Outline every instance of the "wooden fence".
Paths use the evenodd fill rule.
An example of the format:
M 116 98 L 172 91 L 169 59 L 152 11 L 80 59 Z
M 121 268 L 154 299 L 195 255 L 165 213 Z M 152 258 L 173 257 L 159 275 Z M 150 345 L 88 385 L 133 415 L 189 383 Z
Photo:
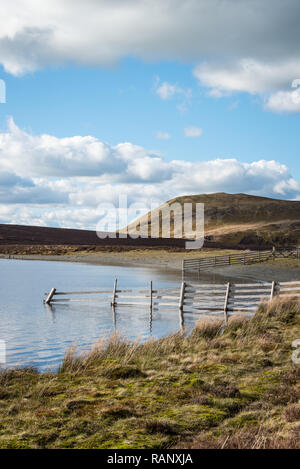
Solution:
M 239 264 L 249 264 L 263 262 L 271 259 L 282 258 L 300 258 L 300 248 L 282 248 L 274 250 L 258 251 L 219 256 L 188 259 L 184 259 L 182 267 L 183 274 L 189 272 L 199 272 L 216 267 Z
M 90 301 L 94 302 L 97 301 L 103 302 L 112 306 L 147 306 L 154 309 L 160 307 L 169 307 L 178 308 L 180 301 L 180 287 L 169 288 L 153 289 L 152 281 L 150 281 L 148 288 L 140 289 L 136 288 L 126 289 L 119 289 L 118 286 L 117 279 L 115 279 L 113 288 L 112 290 L 82 291 L 62 292 L 52 288 L 49 293 L 45 293 L 44 303 L 48 304 L 57 303 L 79 301 L 85 302 Z M 80 298 L 75 297 L 80 295 Z
M 250 283 L 202 284 L 182 282 L 180 287 L 153 289 L 152 280 L 146 289 L 119 289 L 116 279 L 112 290 L 60 292 L 53 287 L 44 300 L 46 304 L 75 301 L 100 301 L 115 307 L 129 306 L 134 307 L 148 307 L 150 311 L 167 308 L 178 309 L 185 313 L 195 313 L 213 316 L 224 315 L 225 325 L 228 321 L 228 317 L 234 314 L 253 314 L 261 301 L 269 301 L 276 296 L 283 297 L 300 297 L 300 281 L 282 282 Z M 76 298 L 79 294 L 82 298 Z

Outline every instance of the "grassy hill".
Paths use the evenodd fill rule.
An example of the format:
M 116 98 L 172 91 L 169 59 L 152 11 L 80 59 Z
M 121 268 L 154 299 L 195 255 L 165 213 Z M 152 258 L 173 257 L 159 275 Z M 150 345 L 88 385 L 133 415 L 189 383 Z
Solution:
M 291 201 L 267 198 L 243 194 L 236 194 L 216 193 L 214 194 L 207 194 L 177 197 L 168 201 L 153 211 L 140 218 L 121 231 L 131 232 L 137 228 L 142 233 L 150 233 L 150 228 L 156 229 L 161 237 L 163 224 L 166 220 L 168 209 L 165 214 L 164 210 L 176 203 L 182 206 L 186 203 L 193 203 L 192 213 L 193 223 L 195 223 L 195 211 L 196 203 L 205 203 L 205 233 L 206 239 L 230 246 L 252 247 L 254 245 L 258 247 L 293 245 L 300 243 L 300 201 Z M 181 237 L 181 217 L 174 215 L 171 211 L 171 236 Z M 183 237 L 190 239 L 193 235 L 192 231 L 183 232 Z

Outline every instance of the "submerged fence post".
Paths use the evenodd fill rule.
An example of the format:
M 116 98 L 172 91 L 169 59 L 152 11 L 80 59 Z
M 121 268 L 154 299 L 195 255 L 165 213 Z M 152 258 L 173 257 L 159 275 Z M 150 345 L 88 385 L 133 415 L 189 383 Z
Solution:
M 181 286 L 179 302 L 179 309 L 182 310 L 184 305 L 185 286 L 186 286 L 185 282 L 182 282 Z
M 56 291 L 56 289 L 54 288 L 52 288 L 49 293 L 47 297 L 44 302 L 46 303 L 44 304 L 50 304 L 53 297 Z
M 224 308 L 224 320 L 226 326 L 228 323 L 228 303 L 230 291 L 230 282 L 227 283 L 227 288 L 225 297 Z
M 153 300 L 153 296 L 152 281 L 150 281 L 150 302 L 149 319 L 149 328 L 150 336 L 152 333 L 152 321 L 153 317 L 152 316 Z
M 152 281 L 150 281 L 150 309 L 152 312 L 153 302 L 153 292 L 152 285 Z
M 111 304 L 111 306 L 115 306 L 116 302 L 115 300 L 116 298 L 117 282 L 117 278 L 115 278 L 114 283 L 113 294 Z

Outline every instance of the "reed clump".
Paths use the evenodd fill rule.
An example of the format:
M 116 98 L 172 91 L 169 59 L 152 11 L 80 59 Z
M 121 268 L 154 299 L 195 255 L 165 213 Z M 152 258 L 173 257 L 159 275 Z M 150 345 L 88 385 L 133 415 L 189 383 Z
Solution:
M 289 300 L 278 299 L 260 304 L 253 318 L 237 317 L 231 318 L 226 328 L 221 321 L 200 321 L 189 335 L 179 333 L 156 340 L 130 342 L 115 334 L 108 340 L 101 340 L 88 352 L 79 354 L 74 345 L 69 349 L 57 373 L 39 373 L 31 367 L 0 372 L 0 448 L 168 448 L 299 448 L 299 397 L 300 366 L 292 361 L 292 342 L 300 337 L 300 302 L 296 297 Z

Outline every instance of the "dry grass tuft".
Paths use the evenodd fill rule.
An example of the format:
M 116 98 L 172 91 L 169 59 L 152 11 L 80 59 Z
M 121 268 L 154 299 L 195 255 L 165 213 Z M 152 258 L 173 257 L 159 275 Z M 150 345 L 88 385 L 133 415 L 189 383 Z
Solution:
M 294 405 L 289 405 L 285 410 L 284 414 L 287 421 L 290 422 L 294 422 L 299 421 L 300 423 L 300 405 L 298 404 L 292 404 Z
M 254 428 L 245 430 L 246 429 L 241 429 L 232 434 L 222 434 L 222 436 L 215 437 L 204 433 L 200 434 L 193 440 L 183 445 L 179 445 L 174 448 L 179 449 L 253 449 L 299 449 L 300 445 L 300 437 L 298 432 L 292 432 L 288 435 L 283 435 L 279 432 L 273 433 L 269 430 L 259 427 L 258 429 Z
M 133 378 L 144 377 L 147 375 L 144 373 L 138 368 L 134 366 L 126 365 L 116 365 L 118 366 L 109 367 L 103 371 L 103 375 L 107 378 L 112 379 L 124 379 Z
M 223 329 L 223 321 L 219 320 L 208 320 L 204 321 L 200 319 L 197 323 L 194 331 L 193 332 L 194 337 L 197 338 L 203 338 L 207 340 L 211 340 L 217 337 L 222 333 Z
M 165 420 L 147 420 L 143 425 L 148 433 L 159 433 L 167 435 L 173 435 L 178 434 L 179 430 L 178 426 L 177 424 L 173 422 L 169 422 Z

